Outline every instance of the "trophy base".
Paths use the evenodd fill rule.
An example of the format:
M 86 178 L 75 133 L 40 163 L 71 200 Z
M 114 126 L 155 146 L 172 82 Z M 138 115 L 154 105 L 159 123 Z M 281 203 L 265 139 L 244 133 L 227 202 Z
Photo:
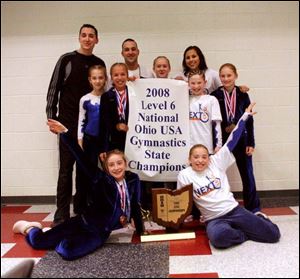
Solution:
M 145 235 L 141 235 L 141 242 L 161 241 L 175 240 L 186 239 L 193 239 L 197 236 L 195 236 L 195 232 L 185 232 L 181 233 L 157 234 L 150 235 L 152 234 Z

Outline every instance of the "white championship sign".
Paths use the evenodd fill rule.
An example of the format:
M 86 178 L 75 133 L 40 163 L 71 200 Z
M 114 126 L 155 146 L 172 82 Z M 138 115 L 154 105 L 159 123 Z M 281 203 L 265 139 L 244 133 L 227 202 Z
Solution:
M 189 137 L 189 101 L 188 86 L 186 82 L 178 80 L 155 78 L 157 79 L 139 79 L 133 82 L 128 82 L 129 104 L 129 117 L 128 124 L 129 128 L 126 138 L 126 142 L 125 153 L 128 159 L 128 168 L 139 175 L 141 180 L 152 181 L 176 181 L 178 172 L 186 167 L 187 159 L 190 146 Z

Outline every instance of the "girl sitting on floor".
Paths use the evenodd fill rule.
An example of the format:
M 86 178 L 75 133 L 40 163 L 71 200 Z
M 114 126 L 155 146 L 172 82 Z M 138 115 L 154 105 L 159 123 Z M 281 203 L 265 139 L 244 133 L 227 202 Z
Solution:
M 52 228 L 43 232 L 41 223 L 35 222 L 19 221 L 14 224 L 13 229 L 14 233 L 20 233 L 24 234 L 29 245 L 36 249 L 55 249 L 65 260 L 73 260 L 86 255 L 92 252 L 103 245 L 108 238 L 112 230 L 118 229 L 128 225 L 132 218 L 137 234 L 142 234 L 144 230 L 140 205 L 140 199 L 141 193 L 139 175 L 126 170 L 127 163 L 123 152 L 116 150 L 108 152 L 104 162 L 106 173 L 88 161 L 79 145 L 71 140 L 66 127 L 56 120 L 49 119 L 47 124 L 54 133 L 60 134 L 61 139 L 66 143 L 76 159 L 77 162 L 89 178 L 91 182 L 87 182 L 87 185 L 91 185 L 89 193 L 89 203 L 86 210 L 83 214 L 75 216 Z

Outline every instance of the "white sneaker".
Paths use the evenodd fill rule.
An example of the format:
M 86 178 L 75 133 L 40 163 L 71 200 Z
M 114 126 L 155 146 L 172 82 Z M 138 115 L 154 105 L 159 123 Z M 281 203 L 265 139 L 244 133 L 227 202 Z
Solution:
M 16 233 L 20 233 L 24 235 L 26 235 L 26 231 L 30 228 L 32 227 L 36 227 L 40 229 L 42 229 L 42 225 L 38 222 L 29 222 L 24 220 L 20 220 L 15 223 L 13 227 L 13 232 Z

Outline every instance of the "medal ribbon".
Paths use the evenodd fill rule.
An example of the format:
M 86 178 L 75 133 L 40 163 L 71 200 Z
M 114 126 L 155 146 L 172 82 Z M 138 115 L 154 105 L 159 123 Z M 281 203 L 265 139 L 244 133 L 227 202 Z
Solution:
M 117 94 L 116 93 L 118 105 L 118 112 L 120 120 L 125 120 L 125 112 L 127 101 L 127 97 L 126 88 L 123 92 L 122 90 L 123 93 L 120 92 L 115 89 Z
M 229 123 L 233 122 L 234 116 L 235 118 L 236 104 L 236 88 L 233 89 L 231 96 L 229 94 L 225 89 L 224 87 L 223 89 L 225 101 L 225 106 L 227 118 L 227 120 Z
M 116 182 L 119 187 L 118 187 L 120 195 L 121 210 L 122 210 L 125 215 L 128 219 L 129 221 L 130 217 L 130 212 L 131 208 L 130 203 L 130 199 L 128 190 L 127 185 L 125 179 L 123 179 L 122 183 L 118 184 L 120 183 Z
M 125 194 L 124 185 L 122 184 L 120 184 L 120 188 L 121 200 L 121 208 L 123 211 L 124 213 L 125 209 Z

